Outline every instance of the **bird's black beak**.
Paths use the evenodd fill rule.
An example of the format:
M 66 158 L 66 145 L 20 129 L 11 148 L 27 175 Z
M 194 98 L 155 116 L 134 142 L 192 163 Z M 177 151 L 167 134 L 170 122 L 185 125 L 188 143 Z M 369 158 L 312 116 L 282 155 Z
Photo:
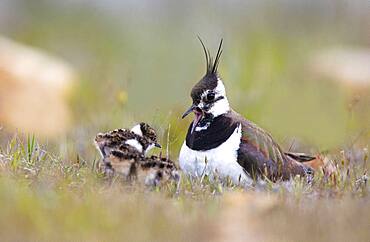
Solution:
M 184 118 L 193 111 L 196 107 L 194 104 L 192 105 L 191 106 L 182 116 L 182 120 Z
M 155 143 L 155 147 L 160 148 L 162 148 L 160 144 L 159 143 Z
M 189 113 L 194 112 L 195 116 L 194 120 L 192 124 L 191 133 L 195 130 L 195 128 L 199 122 L 202 118 L 204 114 L 204 113 L 200 108 L 193 104 L 183 115 L 182 118 L 185 118 Z

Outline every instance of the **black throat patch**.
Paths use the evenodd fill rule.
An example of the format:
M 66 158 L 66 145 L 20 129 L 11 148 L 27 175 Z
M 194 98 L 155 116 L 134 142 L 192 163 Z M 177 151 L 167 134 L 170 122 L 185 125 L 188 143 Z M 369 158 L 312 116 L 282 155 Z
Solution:
M 191 132 L 192 127 L 192 123 L 191 123 L 187 133 L 186 140 L 186 144 L 190 149 L 199 151 L 203 151 L 212 149 L 217 147 L 223 143 L 231 136 L 238 125 L 238 123 L 233 121 L 231 118 L 224 115 L 220 115 L 213 119 L 210 123 L 208 128 L 203 130 Z

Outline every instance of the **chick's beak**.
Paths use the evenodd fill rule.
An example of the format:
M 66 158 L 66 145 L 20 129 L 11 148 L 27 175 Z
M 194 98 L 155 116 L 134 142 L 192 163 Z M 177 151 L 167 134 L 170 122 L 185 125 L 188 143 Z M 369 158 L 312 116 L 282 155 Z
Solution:
M 155 143 L 155 147 L 160 148 L 162 148 L 160 144 L 159 143 Z

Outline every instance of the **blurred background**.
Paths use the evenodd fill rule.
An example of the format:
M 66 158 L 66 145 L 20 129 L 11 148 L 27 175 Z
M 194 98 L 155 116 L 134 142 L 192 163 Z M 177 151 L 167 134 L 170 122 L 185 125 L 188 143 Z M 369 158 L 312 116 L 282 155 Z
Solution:
M 85 160 L 98 158 L 91 141 L 97 132 L 122 127 L 130 127 L 140 121 L 148 122 L 158 129 L 162 146 L 169 147 L 171 157 L 175 160 L 191 119 L 181 120 L 181 113 L 191 104 L 190 89 L 204 74 L 205 62 L 201 46 L 196 36 L 200 35 L 214 56 L 220 39 L 224 37 L 224 50 L 219 69 L 227 89 L 228 96 L 233 108 L 272 133 L 285 148 L 300 149 L 311 152 L 333 151 L 350 146 L 367 146 L 370 136 L 370 21 L 369 6 L 366 1 L 328 1 L 322 0 L 306 1 L 300 0 L 264 1 L 250 0 L 212 1 L 88 0 L 40 0 L 36 1 L 20 0 L 1 0 L 0 5 L 0 141 L 4 144 L 15 131 L 25 134 L 32 133 L 51 149 L 55 149 L 64 157 L 75 157 L 77 152 Z

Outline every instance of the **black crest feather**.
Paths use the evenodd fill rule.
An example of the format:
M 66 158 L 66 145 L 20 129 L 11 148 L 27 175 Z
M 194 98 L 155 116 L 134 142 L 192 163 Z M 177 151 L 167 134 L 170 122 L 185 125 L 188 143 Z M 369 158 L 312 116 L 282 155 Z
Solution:
M 221 39 L 216 56 L 214 62 L 212 59 L 212 55 L 211 57 L 209 49 L 206 48 L 204 43 L 200 37 L 198 36 L 197 36 L 203 48 L 204 54 L 205 54 L 206 64 L 206 74 L 217 74 L 217 70 L 222 52 L 223 39 Z

